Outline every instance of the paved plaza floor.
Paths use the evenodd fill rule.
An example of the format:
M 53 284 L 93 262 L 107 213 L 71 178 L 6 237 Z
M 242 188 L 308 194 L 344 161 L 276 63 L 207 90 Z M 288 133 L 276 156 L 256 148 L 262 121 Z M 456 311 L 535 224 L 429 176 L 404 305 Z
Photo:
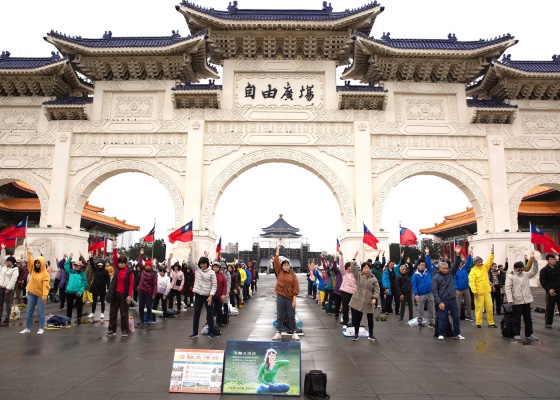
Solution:
M 560 324 L 560 318 L 556 315 L 554 329 L 544 329 L 544 314 L 533 314 L 536 335 L 541 339 L 537 342 L 516 342 L 502 337 L 498 329 L 478 328 L 462 320 L 461 329 L 466 341 L 448 339 L 440 342 L 433 337 L 433 330 L 411 328 L 392 314 L 387 322 L 376 322 L 374 330 L 378 343 L 362 339 L 356 342 L 342 336 L 341 326 L 310 299 L 301 296 L 298 300 L 297 311 L 304 324 L 305 335 L 302 339 L 302 388 L 304 373 L 311 369 L 320 369 L 328 373 L 328 390 L 332 399 L 433 400 L 459 399 L 463 400 L 507 398 L 511 399 L 560 398 L 560 333 L 556 329 Z M 32 326 L 32 335 L 19 335 L 25 319 L 0 328 L 0 399 L 60 399 L 86 400 L 127 399 L 272 399 L 266 396 L 168 394 L 174 348 L 225 349 L 226 340 L 247 340 L 270 341 L 275 332 L 271 324 L 275 317 L 274 276 L 261 275 L 258 291 L 247 307 L 222 330 L 222 335 L 213 341 L 202 335 L 193 341 L 186 338 L 192 332 L 192 309 L 182 313 L 180 318 L 163 321 L 130 334 L 128 338 L 106 337 L 107 324 L 87 324 L 57 331 L 47 330 L 43 336 L 36 335 L 37 325 Z M 535 306 L 543 306 L 544 295 L 542 289 L 534 289 Z M 58 313 L 57 305 L 47 305 L 47 312 Z M 307 287 L 303 274 L 300 279 L 302 289 Z

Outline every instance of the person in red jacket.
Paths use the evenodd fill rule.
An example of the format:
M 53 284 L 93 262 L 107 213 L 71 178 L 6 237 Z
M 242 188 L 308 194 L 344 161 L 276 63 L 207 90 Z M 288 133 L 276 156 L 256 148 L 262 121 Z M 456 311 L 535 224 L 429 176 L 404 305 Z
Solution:
M 220 272 L 220 262 L 217 260 L 212 263 L 212 268 L 216 275 L 217 283 L 217 289 L 215 293 L 213 302 L 214 306 L 214 314 L 216 317 L 217 323 L 219 327 L 223 327 L 223 303 L 226 296 L 227 290 L 227 282 L 226 278 L 224 274 Z
M 140 256 L 138 260 L 138 266 L 140 266 L 140 278 L 138 288 L 137 287 L 138 293 L 139 320 L 138 325 L 142 325 L 146 322 L 149 326 L 153 320 L 152 309 L 152 303 L 157 293 L 157 275 L 153 270 L 151 261 L 149 260 L 144 261 L 144 249 L 140 248 Z M 144 309 L 147 308 L 147 323 L 144 319 Z
M 128 308 L 132 298 L 134 283 L 134 270 L 127 267 L 127 256 L 119 256 L 115 247 L 113 247 L 113 264 L 116 268 L 111 281 L 109 287 L 106 297 L 106 301 L 110 304 L 110 315 L 108 331 L 106 336 L 115 336 L 117 327 L 117 316 L 120 311 L 121 317 L 121 329 L 123 337 L 127 337 L 129 329 L 128 316 Z

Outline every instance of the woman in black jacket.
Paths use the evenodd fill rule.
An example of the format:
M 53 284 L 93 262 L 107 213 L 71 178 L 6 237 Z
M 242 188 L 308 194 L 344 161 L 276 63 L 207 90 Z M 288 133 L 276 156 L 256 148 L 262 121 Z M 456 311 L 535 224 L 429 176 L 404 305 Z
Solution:
M 92 282 L 90 287 L 90 291 L 92 294 L 92 311 L 88 318 L 94 318 L 98 297 L 99 297 L 101 305 L 101 310 L 100 319 L 103 320 L 104 318 L 105 304 L 105 298 L 106 294 L 110 281 L 110 276 L 108 272 L 105 268 L 105 263 L 102 259 L 94 263 L 93 259 L 90 259 L 90 265 L 94 265 L 93 276 Z
M 240 275 L 238 271 L 231 264 L 227 268 L 229 272 L 231 277 L 230 300 L 232 307 L 240 307 Z

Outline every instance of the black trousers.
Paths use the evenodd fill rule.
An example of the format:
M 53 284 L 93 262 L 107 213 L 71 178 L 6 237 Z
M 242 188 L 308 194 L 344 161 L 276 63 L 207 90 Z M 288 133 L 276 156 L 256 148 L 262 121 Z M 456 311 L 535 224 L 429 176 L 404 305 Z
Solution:
M 253 293 L 254 294 L 257 290 L 257 282 L 256 280 L 251 282 L 251 289 Z
M 495 292 L 494 290 L 491 293 L 492 301 L 494 305 L 495 309 L 495 314 L 500 315 L 502 314 L 502 300 L 501 289 L 499 285 L 497 286 L 493 286 L 493 288 L 495 288 Z
M 168 306 L 171 310 L 173 308 L 174 298 L 178 299 L 177 300 L 177 310 L 181 312 L 181 294 L 179 290 L 171 289 L 171 290 L 168 297 Z
M 523 319 L 525 330 L 525 336 L 528 337 L 532 335 L 533 331 L 531 315 L 531 310 L 530 303 L 526 304 L 512 305 L 512 329 L 514 335 L 520 335 L 521 323 L 521 316 Z
M 402 319 L 404 316 L 406 305 L 408 305 L 409 309 L 409 319 L 410 321 L 413 317 L 413 310 L 412 312 L 413 306 L 412 297 L 412 293 L 403 293 L 403 300 L 400 305 L 400 318 Z
M 393 295 L 387 295 L 386 293 L 385 298 L 385 302 L 384 307 L 382 310 L 383 313 L 391 313 L 393 312 L 392 305 L 393 299 Z
M 317 286 L 313 284 L 312 288 L 312 292 L 311 294 L 314 300 L 316 300 L 317 296 Z
M 5 320 L 9 320 L 11 313 L 12 305 L 14 294 L 14 290 L 10 290 L 8 293 L 6 288 L 0 288 L 0 319 L 1 321 L 4 307 L 5 307 Z
M 144 308 L 146 308 L 147 312 L 147 317 L 148 321 L 152 321 L 152 307 L 153 299 L 151 295 L 149 294 L 139 292 L 139 304 L 138 308 L 140 324 L 144 322 Z
M 243 285 L 243 297 L 245 302 L 251 298 L 249 294 L 249 283 Z
M 159 303 L 160 299 L 162 303 L 162 310 L 164 319 L 167 313 L 167 299 L 163 299 L 164 295 L 165 294 L 157 293 L 153 303 L 153 309 L 156 310 L 157 310 Z
M 101 307 L 101 313 L 105 313 L 105 300 L 106 292 L 98 293 L 93 293 L 92 291 L 92 313 L 94 313 L 95 315 L 97 301 L 98 297 L 100 299 Z
M 216 320 L 218 325 L 221 325 L 223 320 L 223 305 L 219 300 L 219 299 L 214 298 L 213 302 L 214 308 L 214 315 L 216 316 Z
M 323 307 L 327 312 L 328 314 L 330 311 L 330 305 L 332 293 L 332 289 L 325 289 L 324 293 L 323 304 L 324 307 Z
M 355 337 L 358 337 L 359 330 L 361 321 L 362 319 L 363 313 L 359 311 L 352 308 L 351 310 L 354 329 L 355 331 Z M 373 319 L 373 313 L 368 313 L 366 314 L 368 322 L 369 336 L 372 337 L 373 335 L 374 320 Z
M 341 295 L 337 294 L 333 292 L 332 295 L 332 300 L 334 301 L 335 313 L 335 318 L 338 319 L 339 317 L 341 304 L 342 300 Z
M 67 316 L 68 318 L 72 318 L 73 309 L 74 305 L 74 301 L 77 311 L 77 315 L 78 323 L 81 323 L 82 312 L 83 306 L 82 295 L 77 294 L 73 293 L 67 293 Z
M 208 305 L 208 296 L 199 295 L 195 293 L 194 309 L 193 322 L 193 334 L 198 335 L 199 331 L 199 322 L 203 306 L 205 307 L 207 316 L 207 322 L 209 333 L 214 331 L 214 311 L 213 304 Z
M 546 291 L 545 299 L 546 309 L 545 320 L 545 324 L 548 325 L 552 325 L 555 308 L 555 304 L 557 306 L 560 311 L 560 293 L 557 289 L 556 292 L 556 296 L 552 296 L 547 292 Z
M 129 306 L 126 301 L 126 297 L 124 293 L 119 293 L 115 293 L 115 298 L 113 302 L 110 306 L 110 312 L 109 325 L 108 330 L 111 332 L 116 332 L 117 326 L 117 316 L 120 311 L 121 318 L 121 331 L 124 333 L 128 333 L 129 329 L 129 325 L 128 320 L 129 316 L 128 314 Z
M 66 291 L 66 285 L 65 285 L 61 287 L 59 285 L 59 291 L 60 305 L 59 309 L 64 309 L 65 304 L 66 300 L 66 294 L 65 289 Z
M 350 306 L 349 308 L 349 303 L 352 297 L 352 294 L 342 291 L 341 292 L 342 313 L 343 325 L 348 325 L 349 323 L 349 312 Z

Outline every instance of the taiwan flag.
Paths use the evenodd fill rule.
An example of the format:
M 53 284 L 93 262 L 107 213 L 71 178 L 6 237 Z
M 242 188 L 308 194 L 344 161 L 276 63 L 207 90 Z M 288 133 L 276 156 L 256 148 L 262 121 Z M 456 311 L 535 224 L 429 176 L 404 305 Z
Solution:
M 172 244 L 176 242 L 176 241 L 185 242 L 189 242 L 193 240 L 192 223 L 192 221 L 189 222 L 177 230 L 173 232 L 169 235 L 169 240 Z
M 413 246 L 417 245 L 417 238 L 415 234 L 410 230 L 409 229 L 404 227 L 400 227 L 400 244 L 403 245 L 409 245 Z
M 378 239 L 370 232 L 364 222 L 363 227 L 364 231 L 363 238 L 363 243 L 364 243 L 370 246 L 374 249 L 377 249 L 377 243 L 379 243 Z
M 14 238 L 6 238 L 0 237 L 0 245 L 4 244 L 6 248 L 7 247 L 15 247 L 16 245 L 16 239 Z
M 92 252 L 98 250 L 104 249 L 105 245 L 105 235 L 103 235 L 95 240 L 88 249 L 88 252 Z
M 556 245 L 555 241 L 551 237 L 547 235 L 534 225 L 530 224 L 531 239 L 531 243 L 541 245 L 543 246 L 543 250 L 550 253 L 554 251 L 560 251 L 560 246 Z
M 154 226 L 148 234 L 149 235 L 144 236 L 144 239 L 143 237 L 144 242 L 149 243 L 154 242 L 155 230 L 155 223 Z
M 6 239 L 7 238 L 12 239 L 21 238 L 25 238 L 26 236 L 27 222 L 27 216 L 26 218 L 17 224 L 9 227 L 0 232 L 0 238 Z
M 219 241 L 216 247 L 216 259 L 219 260 L 220 260 L 220 256 L 222 248 L 222 238 L 220 237 Z
M 454 247 L 459 246 L 461 248 L 460 253 L 462 256 L 466 258 L 467 256 L 467 255 L 462 246 L 460 246 L 459 241 L 456 239 L 454 239 Z
M 336 251 L 337 253 L 340 252 L 340 243 L 338 237 L 336 240 Z

